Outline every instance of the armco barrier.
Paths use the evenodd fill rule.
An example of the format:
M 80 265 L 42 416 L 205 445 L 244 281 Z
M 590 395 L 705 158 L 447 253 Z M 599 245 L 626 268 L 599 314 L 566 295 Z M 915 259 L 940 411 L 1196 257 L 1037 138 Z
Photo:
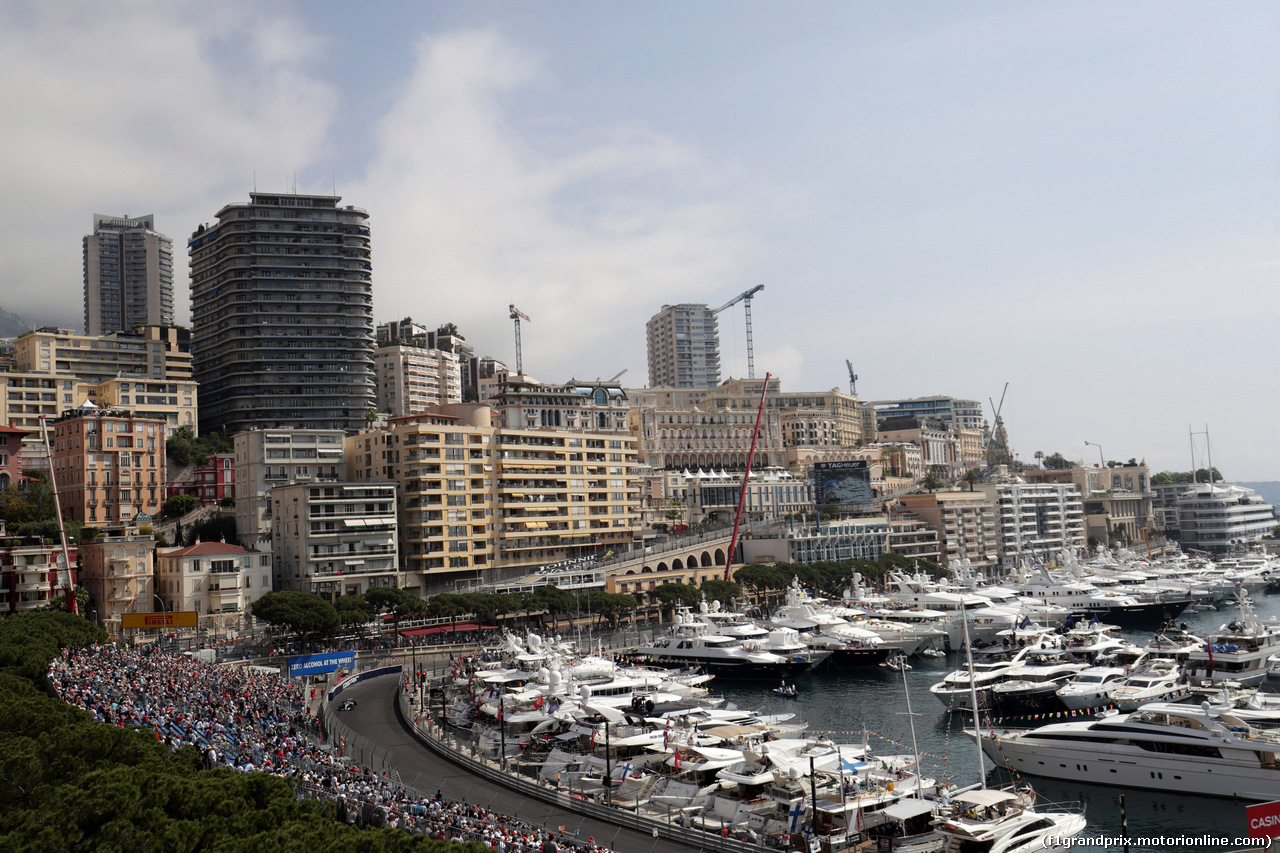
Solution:
M 410 706 L 405 690 L 397 688 L 397 709 L 402 721 L 410 728 L 416 738 L 428 748 L 466 770 L 528 797 L 543 801 L 563 809 L 651 835 L 655 838 L 660 836 L 687 846 L 692 850 L 708 850 L 723 853 L 741 853 L 745 851 L 761 851 L 763 846 L 683 827 L 626 810 L 563 793 L 550 786 L 503 771 L 495 762 L 482 756 L 472 757 L 453 747 L 441 736 L 433 720 L 422 726 L 417 720 L 415 706 Z

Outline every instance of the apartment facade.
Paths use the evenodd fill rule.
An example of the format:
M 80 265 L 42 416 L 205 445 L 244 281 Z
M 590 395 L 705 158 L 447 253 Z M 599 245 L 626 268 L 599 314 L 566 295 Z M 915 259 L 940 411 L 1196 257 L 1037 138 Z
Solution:
M 860 405 L 857 398 L 834 388 L 827 392 L 780 393 L 766 398 L 766 406 L 778 409 L 781 413 L 781 427 L 784 443 L 787 447 L 800 446 L 816 446 L 846 448 L 856 447 L 864 441 Z
M 663 388 L 629 389 L 631 434 L 636 438 L 641 461 L 652 470 L 744 470 L 750 454 L 764 380 L 735 380 L 711 390 Z M 785 463 L 781 411 L 767 407 L 761 416 L 753 467 L 782 467 Z M 777 379 L 769 379 L 769 393 L 777 394 Z
M 787 562 L 803 564 L 860 559 L 875 560 L 886 552 L 891 529 L 887 518 L 882 516 L 823 521 L 816 525 L 801 525 L 788 529 L 783 528 L 764 536 L 753 536 L 742 541 L 744 561 L 749 562 Z
M 271 528 L 271 488 L 293 483 L 336 482 L 344 477 L 344 432 L 340 430 L 318 430 L 280 428 L 248 430 L 233 436 L 236 529 L 241 541 L 269 551 Z
M 991 568 L 999 564 L 1001 542 L 994 501 L 984 492 L 948 491 L 930 493 L 901 495 L 896 500 L 900 507 L 936 531 L 941 565 L 948 565 L 954 560 L 968 560 L 976 568 Z
M 47 326 L 24 335 L 15 340 L 12 372 L 6 376 L 8 390 L 4 413 L 25 425 L 37 426 L 40 415 L 51 418 L 88 400 L 100 408 L 126 408 L 138 416 L 164 420 L 169 435 L 182 426 L 197 430 L 198 396 L 191 365 L 189 330 L 174 326 L 141 326 L 129 331 L 97 336 L 79 334 L 67 329 Z
M 15 427 L 0 425 L 0 491 L 20 482 L 23 476 L 23 439 L 31 433 L 27 430 Z
M 1092 544 L 1107 545 L 1115 542 L 1121 544 L 1144 542 L 1151 534 L 1163 534 L 1163 527 L 1157 520 L 1155 510 L 1155 493 L 1150 483 L 1149 468 L 1143 464 L 1102 468 L 1078 466 L 1066 469 L 1028 469 L 1020 475 L 1029 482 L 1073 483 L 1080 492 L 1083 501 L 1086 539 Z
M 58 488 L 64 515 L 84 524 L 92 526 L 135 524 L 138 516 L 157 517 L 165 497 L 165 424 L 161 420 L 137 417 L 125 410 L 106 410 L 85 406 L 67 412 L 55 420 L 50 436 L 54 477 Z
M 705 304 L 666 305 L 648 320 L 646 328 L 649 378 L 650 387 L 699 388 L 716 387 L 719 383 L 720 357 L 717 313 Z
M 166 611 L 196 611 L 202 628 L 218 630 L 243 627 L 253 602 L 272 590 L 269 554 L 223 542 L 198 542 L 192 546 L 159 550 L 156 554 L 155 580 L 157 589 L 157 601 Z
M 10 536 L 5 533 L 4 526 L 0 521 L 0 617 L 16 613 L 43 608 L 64 595 L 60 569 L 64 567 L 61 545 L 44 544 L 40 537 L 26 537 Z M 76 550 L 71 550 L 67 557 L 73 566 L 77 558 Z
M 406 587 L 399 565 L 397 539 L 396 490 L 394 483 L 341 483 L 297 484 L 272 488 L 272 556 L 275 590 L 290 589 L 312 592 L 331 602 L 341 595 L 360 594 L 374 587 Z
M 154 214 L 135 218 L 115 217 L 94 213 L 93 233 L 83 238 L 84 300 L 84 328 L 87 335 L 100 335 L 129 330 L 140 324 L 170 324 L 174 320 L 173 263 L 172 240 L 154 230 Z
M 878 424 L 888 418 L 908 416 L 922 420 L 933 419 L 941 421 L 948 428 L 972 430 L 982 433 L 985 423 L 981 401 L 955 398 L 940 396 L 877 401 L 871 402 Z
M 154 580 L 156 542 L 154 536 L 129 532 L 127 528 L 100 534 L 80 547 L 78 582 L 88 591 L 93 614 L 81 614 L 92 617 L 113 636 L 122 636 L 122 617 L 124 613 L 152 612 L 156 605 Z
M 463 588 L 481 584 L 489 569 L 527 567 L 629 549 L 639 523 L 639 487 L 634 440 L 626 433 L 560 429 L 508 429 L 495 426 L 496 416 L 486 404 L 463 404 L 409 417 L 391 419 L 385 429 L 368 430 L 347 439 L 349 478 L 355 482 L 389 481 L 397 484 L 401 550 L 408 575 L 420 575 L 424 589 Z
M 254 193 L 248 203 L 232 203 L 219 210 L 214 226 L 201 226 L 190 239 L 193 368 L 202 396 L 199 414 L 202 429 L 224 428 L 231 432 L 290 425 L 311 429 L 359 430 L 376 399 L 373 364 L 372 273 L 367 212 L 340 204 L 339 196 Z
M 377 389 L 377 409 L 395 416 L 413 415 L 440 405 L 462 402 L 462 379 L 457 356 L 452 352 L 410 344 L 379 345 L 373 354 Z
M 1073 484 L 1016 482 L 987 485 L 980 488 L 995 507 L 1001 563 L 1007 567 L 1019 565 L 1025 558 L 1054 556 L 1065 550 L 1075 552 L 1087 546 L 1083 506 L 1078 488 Z

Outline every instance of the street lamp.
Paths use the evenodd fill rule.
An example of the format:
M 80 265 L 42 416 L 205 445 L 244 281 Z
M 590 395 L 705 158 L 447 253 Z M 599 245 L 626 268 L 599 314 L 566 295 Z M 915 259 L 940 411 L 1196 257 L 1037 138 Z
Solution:
M 1105 468 L 1106 466 L 1103 455 L 1102 445 L 1085 440 L 1084 443 L 1087 446 L 1094 446 L 1098 448 L 1100 463 L 1100 468 Z

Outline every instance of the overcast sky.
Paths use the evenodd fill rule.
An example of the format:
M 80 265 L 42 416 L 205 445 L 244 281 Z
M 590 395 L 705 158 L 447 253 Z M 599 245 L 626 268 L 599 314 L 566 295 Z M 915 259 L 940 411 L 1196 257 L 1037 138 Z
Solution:
M 525 371 L 545 382 L 624 375 L 625 385 L 646 384 L 644 322 L 665 303 L 704 302 L 716 307 L 760 282 L 753 313 L 756 376 L 780 375 L 785 390 L 848 389 L 846 358 L 854 363 L 863 400 L 943 394 L 1000 401 L 1015 451 L 1030 462 L 1037 450 L 1087 461 L 1136 457 L 1161 470 L 1191 467 L 1190 429 L 1211 432 L 1213 461 L 1230 479 L 1280 479 L 1276 293 L 1280 6 L 1246 2 L 1057 3 L 709 2 L 60 3 L 0 1 L 0 170 L 7 200 L 0 210 L 0 306 L 33 320 L 82 327 L 81 241 L 95 214 L 150 214 L 175 243 L 179 321 L 189 319 L 185 242 L 194 228 L 253 190 L 332 193 L 371 213 L 376 318 L 456 323 L 480 353 L 515 362 L 509 302 L 533 318 L 522 326 Z M 747 374 L 742 304 L 721 314 L 722 378 Z

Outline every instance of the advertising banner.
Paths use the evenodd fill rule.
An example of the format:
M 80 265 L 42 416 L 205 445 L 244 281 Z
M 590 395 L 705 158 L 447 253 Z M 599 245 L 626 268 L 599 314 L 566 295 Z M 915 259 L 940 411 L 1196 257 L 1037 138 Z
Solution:
M 346 650 L 310 655 L 292 656 L 288 658 L 289 677 L 294 677 L 327 673 L 342 669 L 350 669 L 354 667 L 355 661 L 355 650 Z
M 1246 813 L 1249 829 L 1249 838 L 1258 839 L 1280 836 L 1280 800 L 1272 802 L 1247 806 Z
M 136 613 L 121 614 L 122 628 L 127 629 L 145 629 L 194 628 L 198 627 L 198 615 L 196 611 L 178 611 L 174 612 Z

